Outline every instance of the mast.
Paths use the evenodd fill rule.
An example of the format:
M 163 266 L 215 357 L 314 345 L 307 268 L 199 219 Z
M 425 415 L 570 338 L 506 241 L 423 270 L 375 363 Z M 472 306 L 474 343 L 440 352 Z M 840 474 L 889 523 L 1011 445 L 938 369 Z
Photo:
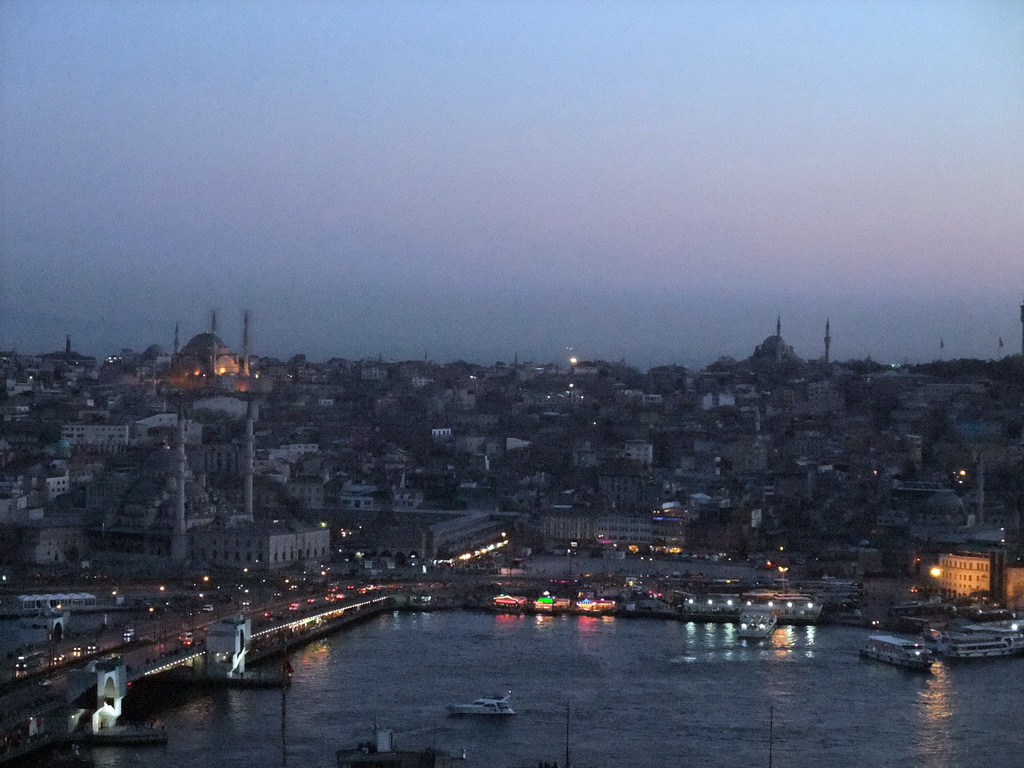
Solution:
M 566 703 L 566 725 L 565 748 L 565 768 L 569 768 L 570 764 L 570 706 L 568 700 Z

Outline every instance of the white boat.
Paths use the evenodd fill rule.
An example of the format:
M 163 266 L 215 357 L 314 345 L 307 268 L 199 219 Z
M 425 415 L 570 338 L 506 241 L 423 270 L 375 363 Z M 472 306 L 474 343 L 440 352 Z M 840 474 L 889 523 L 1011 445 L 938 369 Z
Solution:
M 867 657 L 893 665 L 915 670 L 928 671 L 934 662 L 934 653 L 925 644 L 916 640 L 903 638 L 887 635 L 875 635 L 869 637 L 865 645 L 861 650 L 861 654 Z
M 1024 654 L 1024 634 L 1016 627 L 989 626 L 983 625 L 968 625 L 958 631 L 940 633 L 935 637 L 937 651 L 947 658 L 958 659 L 1000 657 Z
M 763 639 L 771 635 L 778 623 L 778 617 L 771 610 L 755 609 L 746 609 L 740 615 L 737 633 L 738 637 L 746 639 Z
M 447 709 L 450 716 L 474 715 L 497 716 L 506 716 L 516 714 L 509 702 L 510 693 L 502 697 L 495 696 L 489 697 L 481 697 L 470 703 L 448 705 Z

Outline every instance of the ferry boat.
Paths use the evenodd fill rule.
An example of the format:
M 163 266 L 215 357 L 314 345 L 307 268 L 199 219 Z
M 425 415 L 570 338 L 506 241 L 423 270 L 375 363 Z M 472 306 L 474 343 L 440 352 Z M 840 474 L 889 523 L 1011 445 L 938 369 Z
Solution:
M 737 632 L 738 637 L 746 639 L 764 639 L 771 635 L 778 623 L 778 618 L 773 612 L 759 609 L 747 609 L 742 612 L 739 618 L 739 626 Z
M 923 643 L 912 639 L 908 639 L 887 635 L 875 635 L 869 637 L 865 645 L 861 650 L 861 654 L 866 657 L 904 668 L 925 671 L 929 671 L 934 661 L 934 653 Z
M 1024 654 L 1024 632 L 1015 626 L 969 625 L 955 631 L 937 633 L 934 639 L 938 653 L 951 659 L 959 659 L 1001 657 Z
M 509 702 L 510 694 L 500 698 L 496 695 L 491 697 L 482 697 L 468 704 L 454 704 L 447 707 L 450 716 L 476 715 L 493 716 L 508 716 L 516 714 Z

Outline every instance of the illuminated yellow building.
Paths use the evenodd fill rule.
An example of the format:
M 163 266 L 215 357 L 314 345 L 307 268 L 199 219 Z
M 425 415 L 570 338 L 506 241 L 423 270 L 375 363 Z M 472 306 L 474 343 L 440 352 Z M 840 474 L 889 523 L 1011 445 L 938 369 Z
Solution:
M 957 553 L 941 555 L 937 568 L 932 570 L 942 594 L 948 597 L 967 597 L 983 592 L 987 594 L 991 591 L 991 579 L 992 557 L 987 553 Z

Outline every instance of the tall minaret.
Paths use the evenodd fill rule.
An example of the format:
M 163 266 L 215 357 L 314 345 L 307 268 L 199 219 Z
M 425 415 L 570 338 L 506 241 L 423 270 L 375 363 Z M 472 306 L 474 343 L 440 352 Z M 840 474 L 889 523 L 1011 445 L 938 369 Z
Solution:
M 177 481 L 176 510 L 171 545 L 171 559 L 173 563 L 179 565 L 184 564 L 187 558 L 187 539 L 185 517 L 186 495 L 185 488 L 187 463 L 185 445 L 185 420 L 183 411 L 179 409 L 177 423 Z
M 1020 307 L 1021 317 L 1022 330 L 1021 351 L 1022 357 L 1024 357 L 1024 303 L 1022 303 Z
M 248 310 L 244 310 L 243 315 L 243 330 L 241 375 L 245 377 L 249 377 L 250 335 L 250 314 Z
M 782 348 L 781 325 L 781 316 L 777 316 L 776 339 L 776 365 L 781 367 L 782 361 Z
M 977 507 L 975 525 L 981 528 L 985 523 L 985 472 L 984 457 L 982 454 L 979 458 L 977 472 Z
M 66 335 L 65 358 L 65 362 L 70 362 L 72 354 L 72 344 L 70 335 Z
M 830 345 L 831 341 L 830 330 L 830 321 L 828 318 L 826 321 L 825 334 L 824 338 L 825 350 L 824 361 L 826 365 L 830 363 Z
M 180 348 L 180 334 L 179 323 L 176 322 L 175 326 L 173 347 L 174 355 L 178 355 Z
M 246 420 L 245 453 L 244 458 L 244 512 L 249 521 L 254 520 L 253 513 L 254 500 L 253 487 L 255 444 L 254 433 L 254 411 L 251 393 L 247 401 Z
M 217 374 L 217 364 L 218 346 L 216 342 L 211 339 L 210 360 L 210 368 L 211 382 Z M 216 309 L 211 309 L 211 328 L 210 333 L 215 337 L 217 333 L 217 313 Z

